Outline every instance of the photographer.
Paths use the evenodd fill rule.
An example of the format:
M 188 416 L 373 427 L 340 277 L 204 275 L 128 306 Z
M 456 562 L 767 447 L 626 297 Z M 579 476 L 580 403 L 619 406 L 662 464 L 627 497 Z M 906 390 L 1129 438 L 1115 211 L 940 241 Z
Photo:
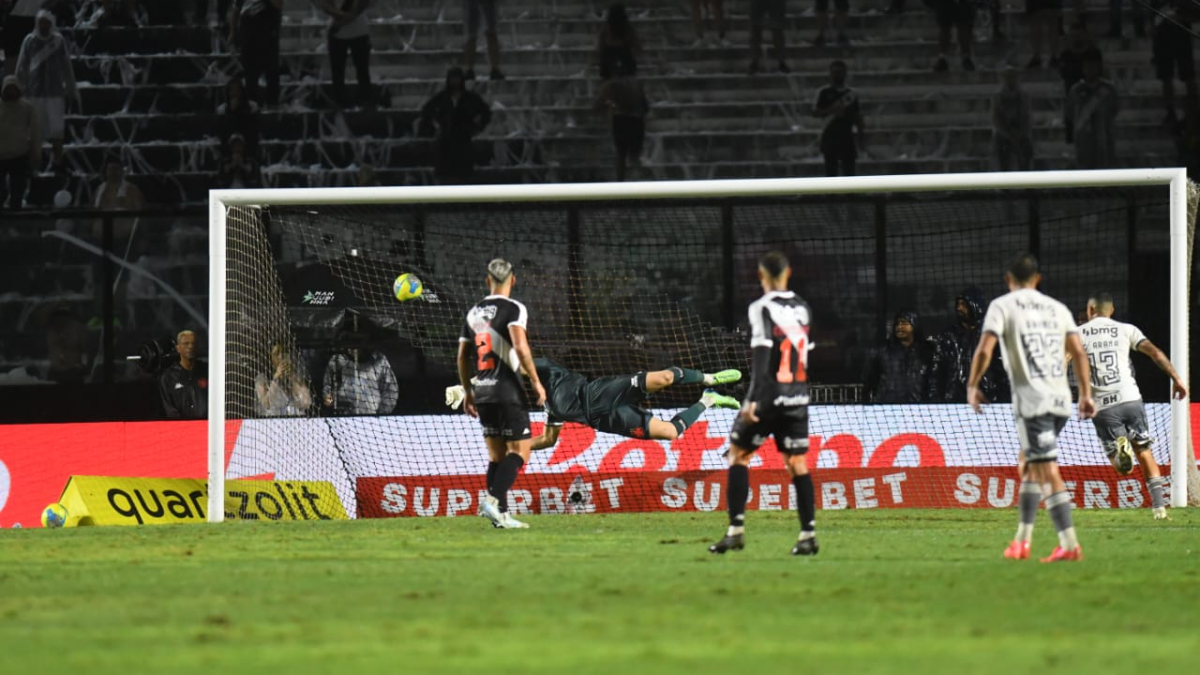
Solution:
M 175 348 L 180 360 L 166 368 L 159 377 L 159 388 L 163 409 L 166 417 L 172 419 L 203 419 L 207 417 L 207 363 L 195 359 L 196 335 L 192 330 L 184 330 L 177 334 Z

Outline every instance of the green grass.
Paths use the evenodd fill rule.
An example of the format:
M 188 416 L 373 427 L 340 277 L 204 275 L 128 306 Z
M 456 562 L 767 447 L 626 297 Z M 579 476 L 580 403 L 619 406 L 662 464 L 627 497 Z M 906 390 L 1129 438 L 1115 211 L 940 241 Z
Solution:
M 747 550 L 718 557 L 704 549 L 724 531 L 723 513 L 532 517 L 530 531 L 495 531 L 479 518 L 44 530 L 0 530 L 0 669 L 5 673 L 428 673 L 432 672 L 525 673 L 725 672 L 732 673 L 1024 673 L 1055 668 L 1071 672 L 1131 673 L 1192 667 L 1200 645 L 1200 512 L 1176 509 L 1171 522 L 1156 522 L 1143 510 L 1074 512 L 1087 559 L 1079 564 L 1045 565 L 999 557 L 1014 528 L 1014 511 L 867 511 L 819 513 L 822 553 L 812 560 L 787 556 L 796 528 L 793 514 L 750 512 Z M 1055 538 L 1043 512 L 1035 536 L 1035 554 L 1046 555 Z

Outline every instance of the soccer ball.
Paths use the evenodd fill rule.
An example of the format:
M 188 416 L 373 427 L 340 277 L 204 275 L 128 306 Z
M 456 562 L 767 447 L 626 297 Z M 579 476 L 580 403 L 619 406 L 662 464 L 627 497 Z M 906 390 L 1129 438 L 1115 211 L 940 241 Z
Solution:
M 41 522 L 44 528 L 60 528 L 65 526 L 68 517 L 68 513 L 65 507 L 59 503 L 52 503 L 44 508 L 41 515 Z
M 407 273 L 403 273 L 396 278 L 393 285 L 393 292 L 396 299 L 402 302 L 412 300 L 421 296 L 424 290 L 422 282 L 415 274 Z

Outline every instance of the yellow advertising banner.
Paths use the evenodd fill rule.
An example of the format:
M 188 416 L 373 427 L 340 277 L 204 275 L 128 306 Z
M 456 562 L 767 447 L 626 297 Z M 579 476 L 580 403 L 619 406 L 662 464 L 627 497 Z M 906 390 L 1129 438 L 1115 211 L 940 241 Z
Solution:
M 173 479 L 85 476 L 71 476 L 60 499 L 68 514 L 66 526 L 165 524 L 207 521 L 207 481 L 198 479 Z M 233 520 L 344 520 L 348 518 L 334 487 L 328 481 L 228 480 L 225 485 L 225 519 Z

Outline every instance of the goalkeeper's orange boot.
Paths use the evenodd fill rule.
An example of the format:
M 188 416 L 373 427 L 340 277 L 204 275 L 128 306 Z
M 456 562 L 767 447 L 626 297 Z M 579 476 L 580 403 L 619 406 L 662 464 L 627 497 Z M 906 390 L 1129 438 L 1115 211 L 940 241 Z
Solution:
M 1081 561 L 1083 558 L 1082 549 L 1078 546 L 1073 549 L 1068 550 L 1059 546 L 1054 549 L 1050 556 L 1041 559 L 1040 562 L 1045 563 L 1066 562 Z
M 1013 540 L 1005 550 L 1003 554 L 1005 558 L 1016 560 L 1029 559 L 1031 545 L 1029 541 L 1025 541 Z

